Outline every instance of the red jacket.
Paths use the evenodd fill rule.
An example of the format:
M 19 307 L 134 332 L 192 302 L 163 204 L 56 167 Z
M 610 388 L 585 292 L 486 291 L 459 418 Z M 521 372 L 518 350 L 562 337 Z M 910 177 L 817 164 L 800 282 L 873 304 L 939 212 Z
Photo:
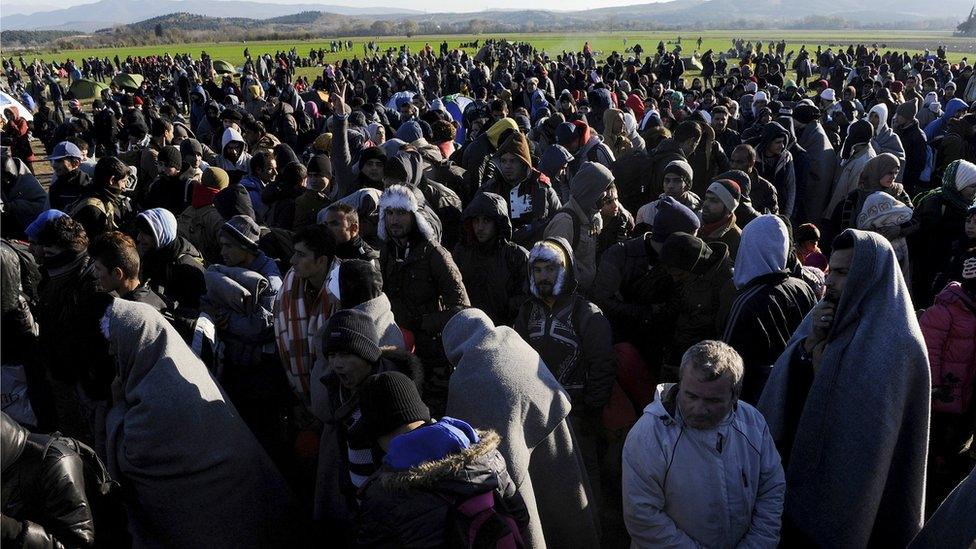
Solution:
M 933 391 L 932 406 L 934 411 L 961 414 L 969 410 L 976 380 L 976 301 L 966 293 L 958 282 L 951 282 L 936 298 L 935 303 L 925 311 L 920 321 L 921 327 L 928 351 L 931 370 Z
M 27 120 L 18 114 L 15 107 L 7 107 L 7 109 L 15 111 L 16 118 L 8 120 L 4 128 L 4 132 L 9 140 L 12 156 L 29 163 L 35 160 L 29 137 L 29 126 Z

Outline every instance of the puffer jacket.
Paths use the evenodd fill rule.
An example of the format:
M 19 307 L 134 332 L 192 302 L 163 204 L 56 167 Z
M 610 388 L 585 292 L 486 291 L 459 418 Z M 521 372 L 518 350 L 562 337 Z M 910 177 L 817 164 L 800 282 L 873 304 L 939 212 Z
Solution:
M 226 223 L 212 203 L 199 207 L 189 206 L 178 216 L 178 236 L 184 238 L 199 250 L 207 264 L 219 263 L 223 260 L 220 253 L 219 230 Z
M 4 235 L 15 238 L 22 238 L 24 229 L 44 210 L 47 199 L 47 194 L 27 165 L 20 159 L 4 154 L 2 158 L 2 170 L 0 174 L 2 181 L 0 200 L 3 206 L 0 216 L 4 230 Z
M 400 471 L 386 465 L 371 477 L 360 491 L 362 502 L 357 533 L 357 542 L 360 546 L 377 547 L 447 547 L 457 544 L 451 516 L 454 506 L 452 502 L 462 503 L 478 495 L 493 492 L 496 505 L 501 504 L 501 511 L 512 517 L 521 530 L 528 525 L 528 516 L 524 503 L 507 471 L 505 460 L 499 452 L 500 436 L 492 431 L 477 431 L 479 441 L 466 448 Z M 446 418 L 452 422 L 462 422 Z
M 921 327 L 928 351 L 932 377 L 933 392 L 932 403 L 933 411 L 961 414 L 970 409 L 974 383 L 976 379 L 976 300 L 966 292 L 958 282 L 951 282 L 936 298 L 934 304 L 925 311 L 920 320 Z
M 460 271 L 472 305 L 484 311 L 496 325 L 511 325 L 519 308 L 527 297 L 525 286 L 525 275 L 527 268 L 528 250 L 511 241 L 512 229 L 504 199 L 496 194 L 483 192 L 476 195 L 461 216 L 462 230 L 461 239 L 453 251 L 453 257 Z M 496 236 L 491 242 L 480 244 L 473 233 L 472 223 L 479 215 L 495 220 Z
M 84 464 L 79 454 L 70 447 L 71 441 L 29 432 L 3 413 L 1 430 L 3 490 L 2 511 L 5 519 L 9 517 L 20 522 L 23 547 L 31 548 L 54 547 L 93 547 L 95 540 L 94 524 L 90 505 L 85 492 Z M 8 529 L 4 524 L 4 546 L 13 546 L 14 538 L 7 539 Z
M 763 416 L 752 406 L 739 401 L 729 416 L 711 430 L 694 429 L 685 425 L 677 404 L 678 384 L 658 385 L 656 397 L 628 434 L 623 452 L 623 515 L 634 547 L 777 547 L 786 483 L 781 460 Z

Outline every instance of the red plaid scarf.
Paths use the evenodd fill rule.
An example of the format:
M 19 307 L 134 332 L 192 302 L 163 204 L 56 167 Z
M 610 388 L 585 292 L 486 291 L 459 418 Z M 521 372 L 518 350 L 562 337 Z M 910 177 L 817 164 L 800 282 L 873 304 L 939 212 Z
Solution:
M 276 341 L 282 361 L 293 389 L 307 406 L 310 402 L 310 372 L 321 349 L 314 339 L 326 323 L 333 309 L 333 301 L 328 291 L 328 280 L 324 282 L 314 303 L 306 303 L 305 294 L 306 281 L 296 276 L 293 268 L 286 275 L 274 306 Z

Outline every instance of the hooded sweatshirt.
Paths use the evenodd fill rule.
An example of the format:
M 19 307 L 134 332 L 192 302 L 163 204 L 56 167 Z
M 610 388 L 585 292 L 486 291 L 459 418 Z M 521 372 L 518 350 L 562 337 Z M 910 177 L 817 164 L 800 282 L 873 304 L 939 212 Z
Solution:
M 442 336 L 447 357 L 455 367 L 450 383 L 447 411 L 449 415 L 498 432 L 502 436 L 499 450 L 505 458 L 509 472 L 529 511 L 529 525 L 526 532 L 526 544 L 531 547 L 598 547 L 596 516 L 590 503 L 589 486 L 581 456 L 567 420 L 570 413 L 570 399 L 536 351 L 511 328 L 494 325 L 484 312 L 477 309 L 468 309 L 460 312 L 446 325 Z
M 223 133 L 221 140 L 221 155 L 217 157 L 215 165 L 223 169 L 229 173 L 233 171 L 240 172 L 241 175 L 249 173 L 249 164 L 252 156 L 246 151 L 246 143 L 241 134 L 235 128 L 226 128 Z M 226 146 L 232 142 L 238 142 L 244 145 L 244 150 L 236 162 L 230 161 L 225 155 Z
M 511 325 L 520 306 L 526 298 L 525 279 L 528 251 L 511 241 L 512 229 L 505 200 L 494 193 L 478 192 L 461 216 L 462 230 L 461 239 L 452 254 L 460 271 L 472 305 L 486 312 L 496 325 Z M 487 243 L 480 243 L 474 235 L 472 224 L 475 218 L 483 216 L 494 221 L 497 235 Z
M 602 228 L 602 218 L 598 215 L 599 207 L 598 202 L 614 179 L 609 169 L 599 163 L 585 162 L 570 184 L 571 199 L 567 206 L 554 215 L 544 231 L 544 237 L 562 237 L 569 242 L 575 254 L 581 292 L 586 295 L 591 291 L 596 272 L 596 251 L 598 237 Z
M 788 216 L 793 214 L 797 193 L 796 175 L 794 169 L 794 160 L 789 150 L 793 143 L 792 133 L 777 122 L 770 122 L 763 127 L 761 140 L 756 149 L 757 155 L 756 169 L 759 176 L 763 177 L 773 183 L 777 193 L 779 211 Z M 772 142 L 780 137 L 785 138 L 785 147 L 777 157 L 767 157 L 765 152 Z
M 947 122 L 954 117 L 959 111 L 964 110 L 968 107 L 967 103 L 961 99 L 957 98 L 952 98 L 946 105 L 942 116 L 926 125 L 924 129 L 927 141 L 930 143 L 936 138 L 945 134 L 948 129 Z
M 745 369 L 742 400 L 755 403 L 761 393 L 771 364 L 785 347 L 793 331 L 814 304 L 815 296 L 807 283 L 790 275 L 786 270 L 787 256 L 790 252 L 790 240 L 786 225 L 778 216 L 763 215 L 750 222 L 743 231 L 734 269 L 733 281 L 738 291 L 732 306 L 722 339 L 736 349 L 743 358 Z
M 787 492 L 784 509 L 784 524 L 790 524 L 796 535 L 817 546 L 844 547 L 905 547 L 922 527 L 930 412 L 931 380 L 925 345 L 912 302 L 890 245 L 881 235 L 851 229 L 855 240 L 850 274 L 837 306 L 817 372 L 797 360 L 803 344 L 812 331 L 813 315 L 807 315 L 776 362 L 759 405 L 786 466 Z

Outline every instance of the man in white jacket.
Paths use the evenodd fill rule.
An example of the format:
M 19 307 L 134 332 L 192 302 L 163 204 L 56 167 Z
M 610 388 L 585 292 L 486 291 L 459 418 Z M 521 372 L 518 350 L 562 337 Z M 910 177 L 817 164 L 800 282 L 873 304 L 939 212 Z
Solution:
M 658 385 L 658 394 L 628 435 L 623 453 L 623 495 L 624 519 L 634 547 L 774 547 L 778 544 L 786 481 L 780 458 L 763 416 L 751 405 L 738 401 L 744 370 L 742 360 L 733 348 L 718 341 L 705 341 L 692 346 L 682 358 L 678 384 Z

